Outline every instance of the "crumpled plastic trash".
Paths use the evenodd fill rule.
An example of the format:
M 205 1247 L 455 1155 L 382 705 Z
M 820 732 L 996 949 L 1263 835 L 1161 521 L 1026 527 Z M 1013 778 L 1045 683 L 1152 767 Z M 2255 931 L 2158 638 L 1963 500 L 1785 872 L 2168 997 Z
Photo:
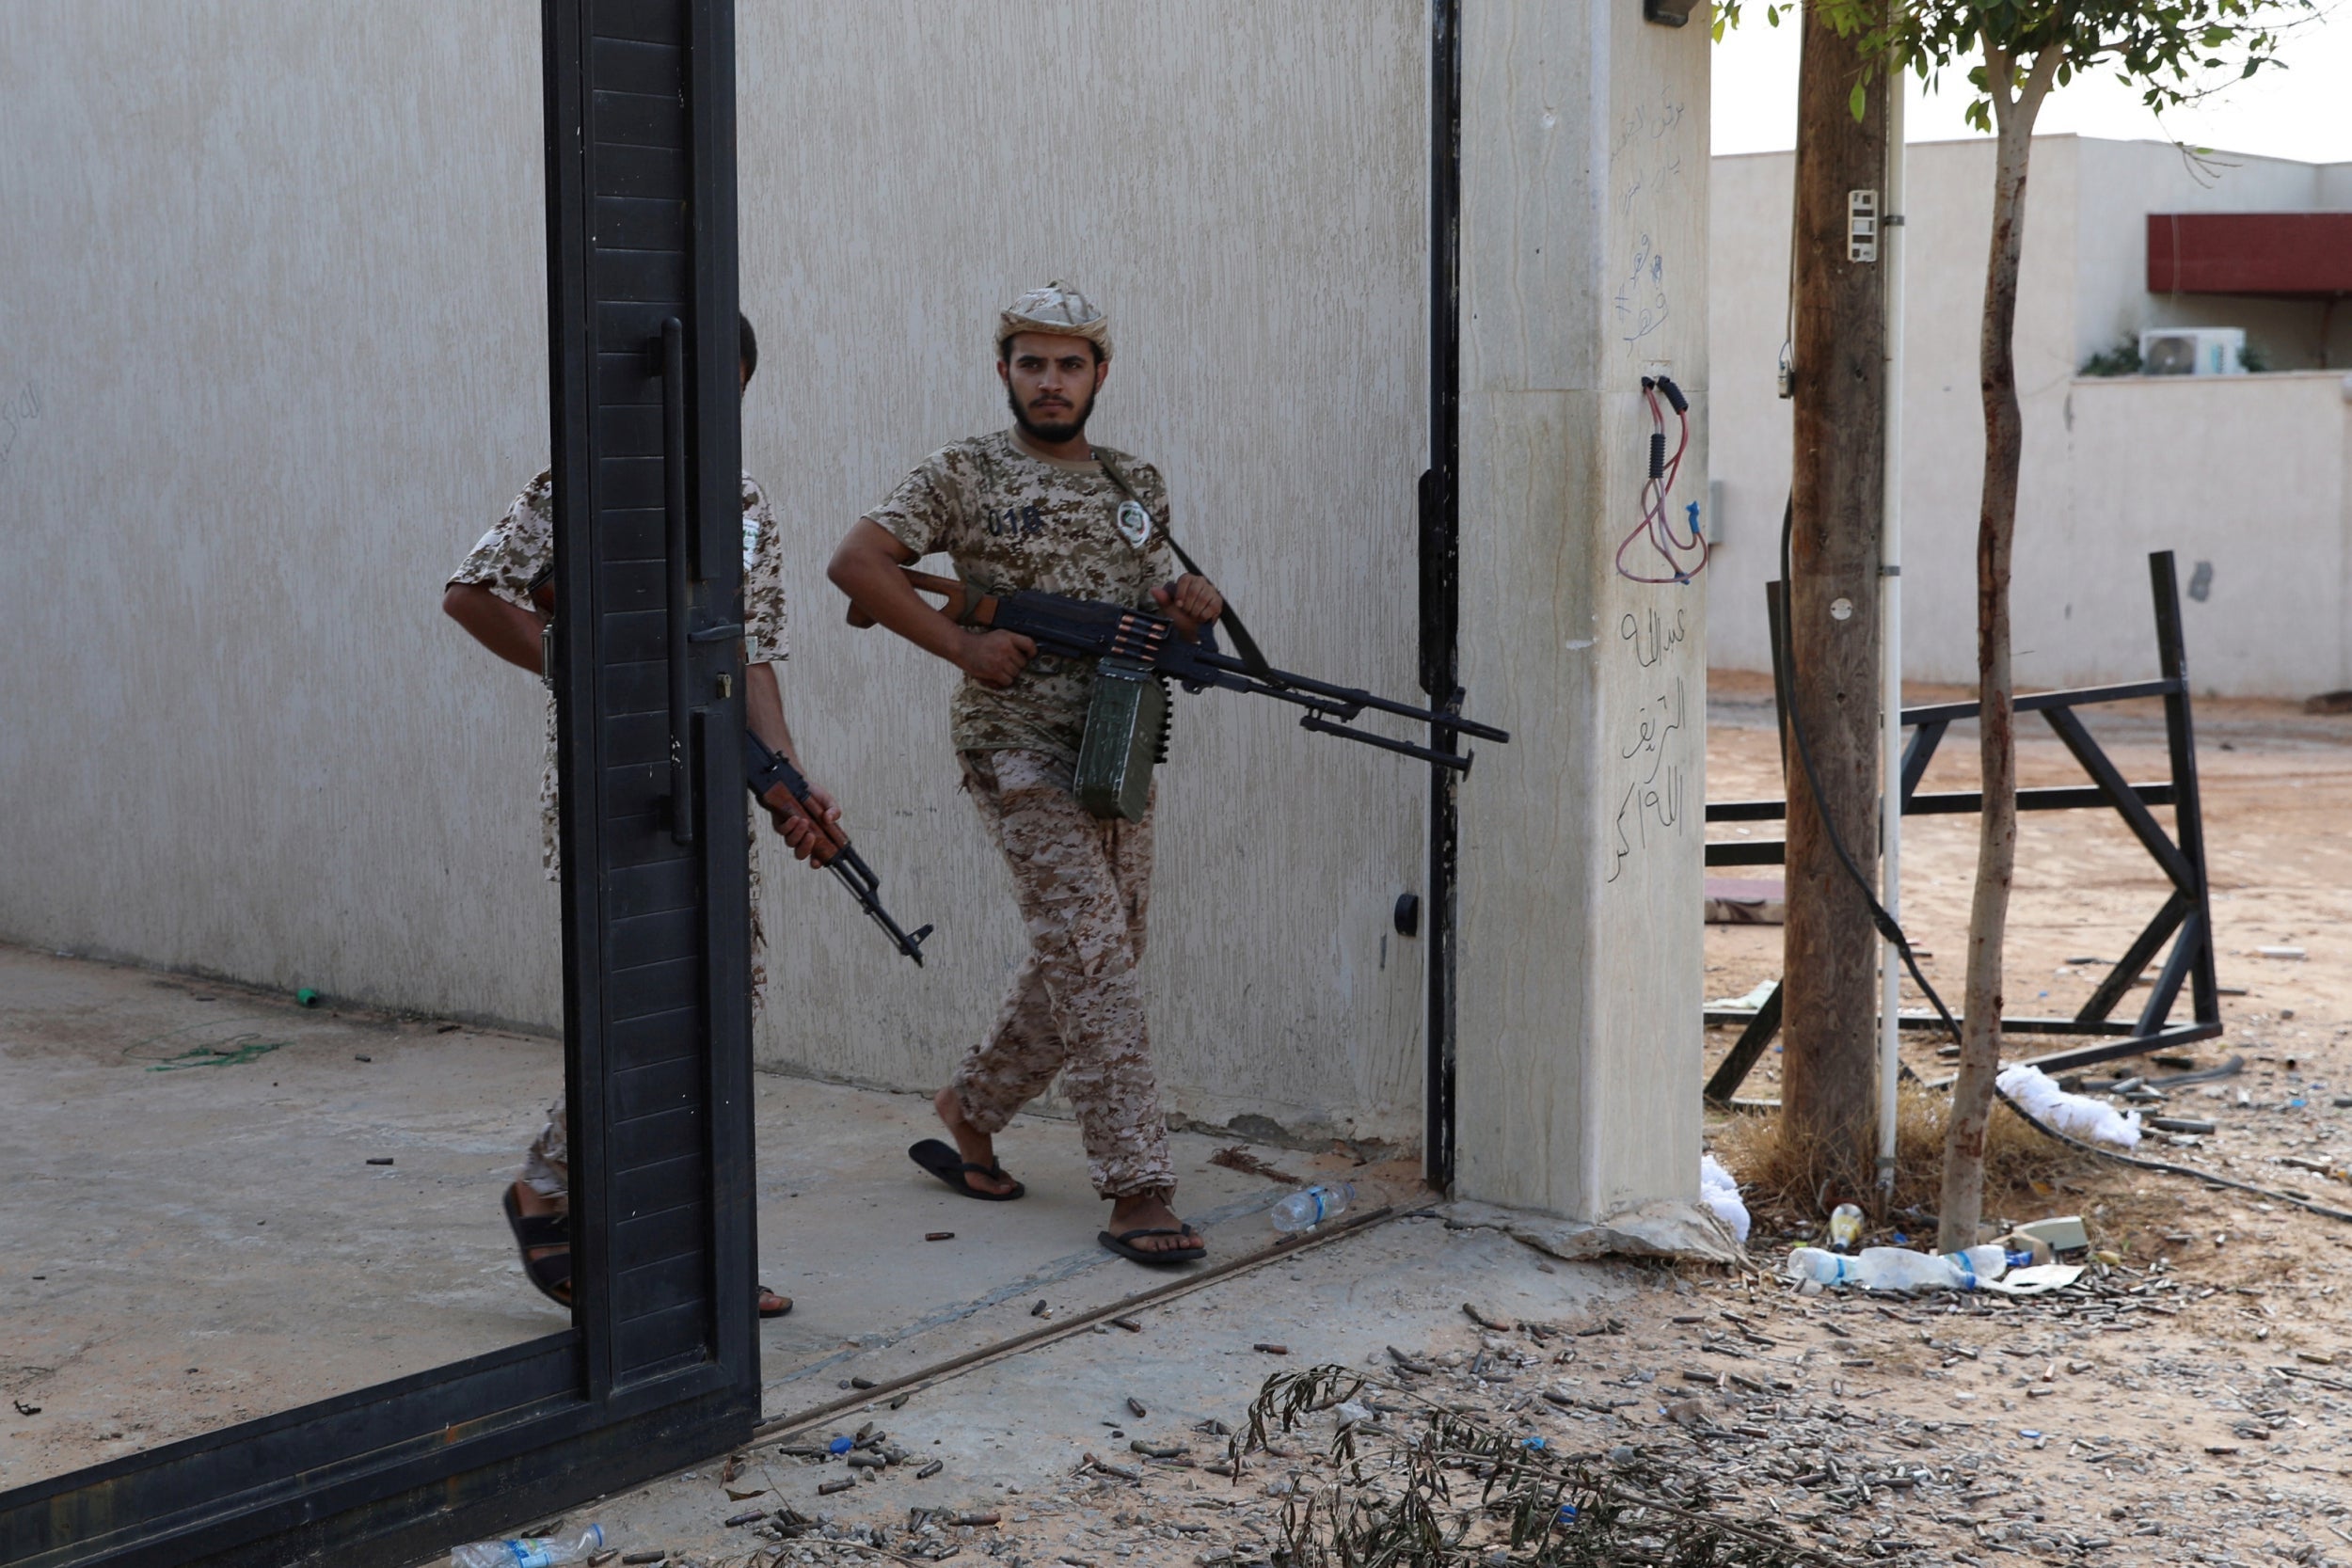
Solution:
M 2042 1070 L 2027 1064 L 2014 1064 L 2001 1070 L 1996 1079 L 1997 1087 L 2039 1120 L 2074 1137 L 2120 1148 L 2135 1148 L 2141 1138 L 2139 1112 L 2120 1112 L 2102 1101 L 2065 1091 Z
M 2082 1265 L 2045 1263 L 2009 1270 L 1999 1280 L 1980 1280 L 1979 1288 L 2014 1296 L 2039 1295 L 2072 1285 L 2085 1272 Z
M 1760 982 L 1748 992 L 1740 996 L 1709 999 L 1707 1004 L 1708 1007 L 1728 1010 L 1745 1010 L 1761 1008 L 1781 982 L 1769 978 Z
M 1711 1154 L 1703 1152 L 1700 1168 L 1700 1200 L 1732 1233 L 1736 1240 L 1744 1245 L 1750 1235 L 1751 1217 L 1740 1196 L 1738 1183 Z

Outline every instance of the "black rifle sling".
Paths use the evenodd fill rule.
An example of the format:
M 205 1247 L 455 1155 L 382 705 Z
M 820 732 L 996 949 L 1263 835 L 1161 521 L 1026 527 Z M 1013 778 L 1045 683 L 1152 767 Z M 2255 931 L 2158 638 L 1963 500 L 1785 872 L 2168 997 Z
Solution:
M 1274 673 L 1229 600 L 1218 618 L 1230 634 L 1238 657 L 1252 675 L 1262 679 L 1273 680 Z M 1117 467 L 1098 451 L 1093 454 L 1105 474 L 1128 499 L 1142 508 L 1138 495 Z M 1208 577 L 1168 530 L 1163 519 L 1152 519 L 1186 571 L 1204 579 Z M 1143 508 L 1149 517 L 1149 508 Z

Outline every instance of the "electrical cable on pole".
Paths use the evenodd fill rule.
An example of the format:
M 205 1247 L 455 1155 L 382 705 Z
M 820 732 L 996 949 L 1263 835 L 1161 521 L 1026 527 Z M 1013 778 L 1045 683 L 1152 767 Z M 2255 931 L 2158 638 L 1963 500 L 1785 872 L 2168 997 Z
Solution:
M 1883 380 L 1883 496 L 1881 529 L 1881 631 L 1883 669 L 1881 824 L 1882 832 L 1881 902 L 1891 919 L 1899 919 L 1903 751 L 1900 542 L 1902 451 L 1906 154 L 1904 122 L 1906 83 L 1901 73 L 1889 73 L 1887 112 L 1887 164 L 1879 251 L 1883 273 L 1885 373 Z M 1896 1180 L 1899 1062 L 1899 1046 L 1902 957 L 1893 942 L 1883 939 L 1880 1035 L 1878 1187 L 1890 1196 Z M 1892 0 L 1890 8 L 1899 17 L 1902 0 Z

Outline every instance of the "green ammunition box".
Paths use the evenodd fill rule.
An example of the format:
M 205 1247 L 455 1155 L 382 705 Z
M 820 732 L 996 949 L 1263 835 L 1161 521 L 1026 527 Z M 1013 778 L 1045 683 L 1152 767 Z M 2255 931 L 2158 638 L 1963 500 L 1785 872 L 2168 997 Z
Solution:
M 1169 698 L 1159 679 L 1144 665 L 1107 657 L 1097 662 L 1074 782 L 1074 793 L 1082 808 L 1096 818 L 1141 821 L 1148 807 L 1152 767 L 1166 756 Z

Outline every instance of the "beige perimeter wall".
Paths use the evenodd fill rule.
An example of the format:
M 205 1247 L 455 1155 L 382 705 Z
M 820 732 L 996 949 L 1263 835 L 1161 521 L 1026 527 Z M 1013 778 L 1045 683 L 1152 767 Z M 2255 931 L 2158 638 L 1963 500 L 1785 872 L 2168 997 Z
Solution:
M 2296 698 L 2352 685 L 2352 499 L 2344 488 L 2347 340 L 2339 322 L 2330 372 L 2301 368 L 2316 361 L 2318 306 L 2231 298 L 2150 295 L 2145 287 L 2145 216 L 2152 212 L 2311 210 L 2341 205 L 2341 166 L 2232 155 L 2200 168 L 2168 145 L 2052 135 L 2034 142 L 2016 333 L 2017 381 L 2026 426 L 2012 600 L 2021 688 L 2143 679 L 2156 673 L 2146 555 L 2173 549 L 2185 589 L 2205 579 L 2184 608 L 2191 668 L 2200 692 Z M 1991 204 L 1992 144 L 1975 139 L 1910 149 L 1902 490 L 1904 663 L 1913 680 L 1974 683 L 1975 546 L 1983 445 L 1976 365 Z M 1789 405 L 1776 398 L 1772 377 L 1786 325 L 1791 155 L 1777 153 L 1713 159 L 1710 339 L 1717 373 L 1710 476 L 1720 499 L 1710 656 L 1716 666 L 1764 671 L 1770 662 L 1762 584 L 1777 576 L 1777 534 L 1790 466 Z M 2274 373 L 2214 378 L 2079 377 L 2085 357 L 2146 326 L 2241 325 L 2280 369 Z
M 538 688 L 469 645 L 437 612 L 440 582 L 546 454 L 544 245 L 535 11 L 435 2 L 398 9 L 48 0 L 0 13 L 0 495 L 9 649 L 0 674 L 0 937 L 428 1010 L 556 1023 L 555 897 L 537 867 Z M 1004 422 L 986 336 L 994 308 L 1022 286 L 1066 276 L 1113 311 L 1120 351 L 1094 433 L 1168 469 L 1180 537 L 1218 575 L 1277 661 L 1406 695 L 1414 676 L 1414 479 L 1424 465 L 1426 8 L 1409 0 L 1163 5 L 966 0 L 956 4 L 744 6 L 740 40 L 743 295 L 764 344 L 745 414 L 746 459 L 778 503 L 795 618 L 786 701 L 815 773 L 836 789 L 900 916 L 941 926 L 921 972 L 895 958 L 829 882 L 770 862 L 772 994 L 758 1037 L 765 1065 L 912 1087 L 935 1083 L 987 1024 L 1021 942 L 1007 883 L 955 788 L 944 724 L 951 673 L 879 633 L 851 633 L 820 569 L 838 534 L 930 448 Z M 1171 1108 L 1208 1122 L 1263 1116 L 1295 1134 L 1417 1137 L 1422 947 L 1388 931 L 1393 898 L 1422 883 L 1423 771 L 1400 760 L 1298 732 L 1274 705 L 1184 698 L 1163 801 L 1150 986 Z

